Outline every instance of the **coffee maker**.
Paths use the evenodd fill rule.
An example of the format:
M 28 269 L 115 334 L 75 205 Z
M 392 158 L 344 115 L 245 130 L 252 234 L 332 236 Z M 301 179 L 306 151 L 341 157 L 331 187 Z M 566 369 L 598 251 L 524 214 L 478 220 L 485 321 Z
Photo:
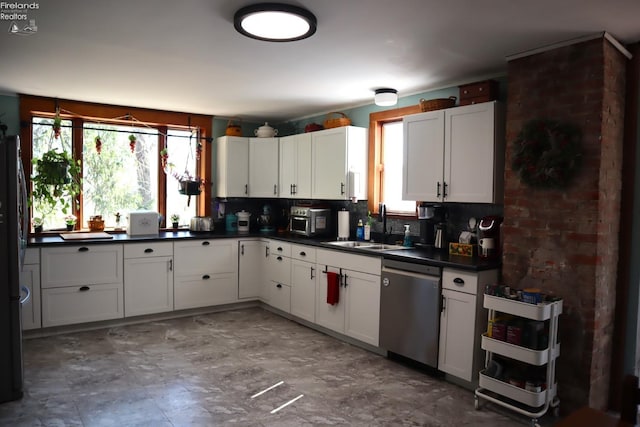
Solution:
M 428 247 L 442 249 L 446 244 L 446 222 L 448 218 L 448 213 L 446 207 L 442 204 L 422 202 L 417 206 L 420 231 L 420 239 L 415 245 L 421 247 Z
M 503 218 L 499 216 L 486 216 L 481 219 L 478 225 L 478 256 L 482 258 L 493 259 L 500 257 L 500 237 L 501 225 Z

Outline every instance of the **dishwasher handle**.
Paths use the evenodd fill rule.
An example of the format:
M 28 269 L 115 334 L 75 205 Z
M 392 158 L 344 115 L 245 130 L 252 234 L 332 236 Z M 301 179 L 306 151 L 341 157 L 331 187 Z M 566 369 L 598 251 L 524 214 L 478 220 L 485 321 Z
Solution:
M 438 282 L 440 279 L 440 275 L 418 273 L 410 271 L 386 267 L 382 267 L 382 274 L 386 273 L 397 274 L 405 276 L 413 277 L 421 279 L 437 280 Z

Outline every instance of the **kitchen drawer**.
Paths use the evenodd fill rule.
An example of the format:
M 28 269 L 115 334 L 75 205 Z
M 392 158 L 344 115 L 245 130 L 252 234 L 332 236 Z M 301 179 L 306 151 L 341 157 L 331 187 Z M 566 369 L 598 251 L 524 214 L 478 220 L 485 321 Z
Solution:
M 46 327 L 105 320 L 120 318 L 124 317 L 123 300 L 123 283 L 106 284 L 52 288 L 42 290 L 42 326 Z
M 39 264 L 40 262 L 40 249 L 38 248 L 27 248 L 25 252 L 24 265 L 30 264 Z
M 175 276 L 174 281 L 174 307 L 176 310 L 189 308 L 204 307 L 235 302 L 237 301 L 238 291 L 238 278 L 237 274 L 222 273 L 224 274 L 208 274 L 181 276 L 182 277 Z
M 380 275 L 382 264 L 382 257 L 377 255 L 371 256 L 357 255 L 337 250 L 333 250 L 317 249 L 316 254 L 316 262 L 321 266 L 329 265 L 335 267 L 342 268 L 373 274 Z
M 41 253 L 41 288 L 49 288 L 104 284 L 123 283 L 123 244 L 103 244 L 97 245 L 66 246 L 51 248 L 42 248 Z
M 237 240 L 231 239 L 220 239 L 218 240 L 198 240 L 178 242 L 174 242 L 174 251 L 175 275 L 206 273 L 237 273 L 238 261 L 238 255 Z
M 280 283 L 289 285 L 291 280 L 291 258 L 279 255 L 272 254 L 269 254 L 267 272 L 268 270 L 268 279 Z
M 313 247 L 304 245 L 300 245 L 293 244 L 291 247 L 291 257 L 294 259 L 311 262 L 316 262 L 316 249 Z
M 269 251 L 270 255 L 280 255 L 286 257 L 291 257 L 291 245 L 290 243 L 274 240 L 269 240 Z
M 285 312 L 290 313 L 290 302 L 291 290 L 290 286 L 283 284 L 275 282 L 271 282 L 269 294 L 270 298 L 269 303 L 273 307 Z
M 459 86 L 459 92 L 461 104 L 463 106 L 462 101 L 468 99 L 480 97 L 488 97 L 487 101 L 496 100 L 498 95 L 498 82 L 493 80 L 487 80 Z
M 124 258 L 144 258 L 148 257 L 173 256 L 173 244 L 170 242 L 150 242 L 148 243 L 132 243 L 124 245 Z
M 478 277 L 476 273 L 445 268 L 442 275 L 442 288 L 452 290 L 463 292 L 470 294 L 477 295 L 478 291 Z

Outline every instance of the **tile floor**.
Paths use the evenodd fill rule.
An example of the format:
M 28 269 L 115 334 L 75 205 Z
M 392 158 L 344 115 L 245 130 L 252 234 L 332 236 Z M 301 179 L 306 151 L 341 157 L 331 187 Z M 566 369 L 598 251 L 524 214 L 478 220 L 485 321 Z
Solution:
M 422 372 L 340 341 L 259 308 L 250 308 L 219 313 L 26 340 L 24 350 L 26 393 L 21 401 L 0 404 L 0 426 L 9 426 L 303 426 L 330 425 L 368 426 L 480 426 L 503 427 L 528 425 L 527 420 L 486 408 L 476 412 L 472 393 Z M 282 384 L 256 397 L 251 397 L 281 380 Z M 301 395 L 299 399 L 273 414 L 274 409 Z

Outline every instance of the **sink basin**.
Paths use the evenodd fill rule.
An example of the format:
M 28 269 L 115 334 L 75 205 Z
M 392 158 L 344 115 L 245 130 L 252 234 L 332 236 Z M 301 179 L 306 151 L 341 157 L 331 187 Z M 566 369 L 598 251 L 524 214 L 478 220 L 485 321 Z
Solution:
M 331 241 L 326 243 L 330 244 L 343 247 L 354 248 L 362 248 L 369 247 L 375 245 L 374 243 L 357 241 L 346 241 L 343 240 L 339 241 Z
M 326 243 L 337 246 L 344 247 L 369 251 L 381 251 L 390 250 L 407 249 L 411 249 L 401 245 L 390 244 L 386 244 L 370 242 L 352 241 L 331 241 Z

